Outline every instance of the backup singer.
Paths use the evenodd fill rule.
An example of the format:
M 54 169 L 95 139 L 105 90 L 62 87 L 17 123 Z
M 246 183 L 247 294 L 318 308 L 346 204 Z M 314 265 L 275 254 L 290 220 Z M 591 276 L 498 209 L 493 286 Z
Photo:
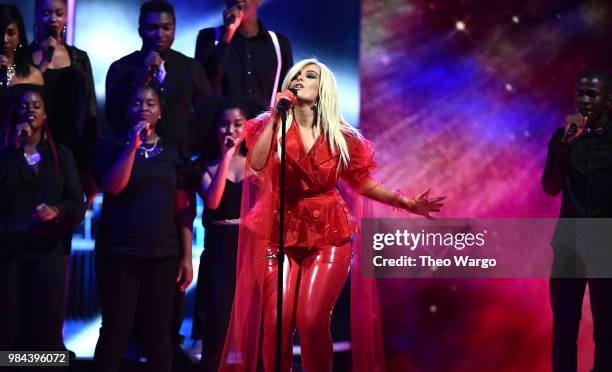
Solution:
M 586 275 L 591 271 L 593 262 L 583 256 L 585 252 L 581 247 L 585 238 L 577 233 L 571 221 L 575 218 L 612 218 L 612 172 L 612 114 L 610 108 L 612 101 L 612 79 L 607 72 L 600 70 L 587 70 L 579 77 L 575 92 L 576 114 L 567 117 L 565 128 L 558 128 L 550 139 L 546 164 L 542 179 L 543 191 L 552 196 L 562 193 L 562 200 L 559 223 L 552 242 L 553 252 L 552 274 L 549 284 L 553 319 L 552 372 L 577 372 L 577 342 L 582 314 L 581 312 L 585 290 L 588 285 L 593 319 L 595 348 L 593 372 L 612 371 L 612 278 L 607 275 Z M 584 247 L 591 255 L 599 250 L 609 250 L 608 245 Z M 595 230 L 586 235 L 591 236 L 598 235 Z
M 43 76 L 32 64 L 31 52 L 28 42 L 23 19 L 21 14 L 16 6 L 12 5 L 0 4 L 0 33 L 3 37 L 3 42 L 0 46 L 0 64 L 1 68 L 0 79 L 0 129 L 2 129 L 9 109 L 9 103 L 15 102 L 15 97 L 32 85 L 43 86 Z
M 246 162 L 246 156 L 243 139 L 246 119 L 245 110 L 237 104 L 228 102 L 221 105 L 216 116 L 216 139 L 217 157 L 201 166 L 200 175 L 200 193 L 205 203 L 202 219 L 206 231 L 204 244 L 205 248 L 201 256 L 197 286 L 192 338 L 203 340 L 202 364 L 204 371 L 217 371 L 229 322 L 236 283 L 236 261 L 238 241 L 241 194 Z
M 69 232 L 84 218 L 84 207 L 75 162 L 69 150 L 61 145 L 53 142 L 46 123 L 45 105 L 39 89 L 31 86 L 17 97 L 9 114 L 10 119 L 2 133 L 0 151 L 0 296 L 0 350 L 62 350 L 61 332 L 64 318 L 64 259 L 61 239 L 63 230 Z
M 193 216 L 186 189 L 187 180 L 186 163 L 179 149 L 158 136 L 155 129 L 161 114 L 158 94 L 152 87 L 140 87 L 129 98 L 127 119 L 131 126 L 127 140 L 104 144 L 97 151 L 95 169 L 99 183 L 105 193 L 99 232 L 96 243 L 96 261 L 102 304 L 102 324 L 94 358 L 96 371 L 117 371 L 122 354 L 132 330 L 136 315 L 139 314 L 144 347 L 151 371 L 170 372 L 172 363 L 170 330 L 172 309 L 177 283 L 184 292 L 192 280 L 191 246 L 192 238 L 191 226 Z
M 45 98 L 47 105 L 49 127 L 56 141 L 68 147 L 73 153 L 77 162 L 82 188 L 87 198 L 87 205 L 91 204 L 97 192 L 92 173 L 93 154 L 98 136 L 97 105 L 92 71 L 90 61 L 86 52 L 66 43 L 66 26 L 68 17 L 66 0 L 37 0 L 35 4 L 35 38 L 32 44 L 32 59 L 44 76 Z

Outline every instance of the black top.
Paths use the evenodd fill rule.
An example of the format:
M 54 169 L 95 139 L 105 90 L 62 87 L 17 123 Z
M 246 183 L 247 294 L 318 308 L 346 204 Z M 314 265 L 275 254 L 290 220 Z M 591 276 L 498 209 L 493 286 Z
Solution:
M 210 209 L 205 207 L 204 205 L 203 216 L 204 227 L 208 229 L 214 225 L 214 221 L 237 219 L 240 218 L 240 212 L 242 189 L 242 180 L 238 182 L 234 182 L 226 179 L 225 189 L 219 205 L 217 209 Z
M 45 100 L 48 124 L 54 140 L 65 145 L 73 152 L 79 170 L 90 170 L 98 134 L 97 103 L 91 66 L 87 53 L 73 46 L 66 46 L 71 62 L 70 66 L 59 69 L 46 69 L 43 75 L 45 82 Z
M 569 218 L 589 218 L 612 217 L 612 124 L 609 120 L 603 127 L 603 134 L 592 131 L 579 137 L 574 143 L 568 146 L 561 143 L 563 129 L 559 128 L 553 135 L 549 143 L 546 166 L 542 179 L 543 187 L 548 194 L 553 195 L 563 192 L 560 217 Z
M 216 224 L 215 221 L 236 219 L 240 218 L 243 181 L 235 182 L 226 179 L 224 192 L 219 205 L 217 209 L 209 209 L 204 205 L 202 220 L 205 231 L 203 260 L 201 264 L 213 266 L 217 269 L 224 267 L 235 273 L 238 244 L 239 224 L 228 225 L 222 224 Z M 206 166 L 203 160 L 199 159 L 193 162 L 194 168 L 193 175 L 198 177 L 198 182 Z
M 17 149 L 11 146 L 0 150 L 0 241 L 0 257 L 4 259 L 16 255 L 28 258 L 62 254 L 60 232 L 69 231 L 83 219 L 85 211 L 75 162 L 69 150 L 60 144 L 56 144 L 60 170 L 56 168 L 50 147 L 44 139 L 36 148 L 41 155 L 37 174 L 25 161 L 23 148 Z M 40 222 L 33 216 L 36 206 L 43 203 L 58 208 L 60 218 L 47 222 Z
M 170 50 L 161 56 L 165 61 L 164 66 L 166 74 L 160 89 L 162 118 L 158 123 L 156 129 L 159 135 L 167 142 L 178 146 L 184 154 L 190 153 L 190 135 L 193 130 L 206 125 L 199 113 L 210 90 L 207 77 L 199 63 L 192 59 L 174 50 Z M 136 87 L 135 78 L 139 75 L 147 53 L 143 51 L 136 51 L 116 61 L 110 66 L 106 79 L 106 100 L 105 109 L 107 120 L 115 130 L 122 132 L 127 128 L 128 124 L 125 117 L 129 96 Z
M 147 159 L 137 151 L 127 187 L 117 195 L 104 194 L 100 229 L 96 241 L 96 249 L 118 254 L 123 254 L 144 257 L 157 257 L 180 255 L 175 208 L 177 189 L 187 189 L 189 176 L 187 173 L 188 165 L 178 148 L 160 139 L 157 145 L 162 152 L 158 155 Z M 96 152 L 94 173 L 98 181 L 109 171 L 125 148 L 125 141 L 111 139 L 100 144 Z
M 220 42 L 215 46 L 217 28 L 207 28 L 199 31 L 196 44 L 195 58 L 204 66 L 214 91 L 224 96 L 238 97 L 244 101 L 256 103 L 260 111 L 268 109 L 272 93 L 279 90 L 286 74 L 293 64 L 292 48 L 288 39 L 282 34 L 276 33 L 280 47 L 282 64 L 278 87 L 273 87 L 275 80 L 277 68 L 277 57 L 271 37 L 261 22 L 259 22 L 259 31 L 254 37 L 247 38 L 236 32 L 228 45 Z

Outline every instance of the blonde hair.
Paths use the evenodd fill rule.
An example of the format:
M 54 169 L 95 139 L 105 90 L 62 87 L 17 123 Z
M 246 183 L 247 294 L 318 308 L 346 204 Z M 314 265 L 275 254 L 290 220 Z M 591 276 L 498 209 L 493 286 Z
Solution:
M 350 161 L 350 157 L 346 140 L 344 136 L 346 134 L 353 135 L 361 138 L 361 134 L 345 120 L 341 112 L 338 100 L 338 91 L 336 79 L 330 69 L 324 64 L 313 58 L 302 60 L 294 64 L 287 74 L 282 84 L 282 91 L 287 90 L 292 79 L 307 65 L 317 65 L 320 69 L 320 83 L 317 102 L 316 121 L 316 125 L 319 126 L 319 134 L 323 134 L 328 141 L 333 154 L 340 153 L 340 160 L 339 165 L 346 169 Z M 287 125 L 286 130 L 288 131 L 293 120 L 292 113 L 290 110 L 287 116 Z M 281 135 L 279 130 L 278 136 L 279 140 Z

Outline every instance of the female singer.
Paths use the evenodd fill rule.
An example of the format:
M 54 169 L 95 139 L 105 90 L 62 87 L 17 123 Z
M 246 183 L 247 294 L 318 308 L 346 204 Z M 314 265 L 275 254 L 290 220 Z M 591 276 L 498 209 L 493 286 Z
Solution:
M 217 371 L 229 322 L 234 295 L 236 280 L 236 257 L 237 253 L 241 195 L 246 161 L 246 149 L 243 145 L 243 131 L 246 120 L 245 109 L 234 103 L 227 102 L 221 105 L 215 118 L 218 155 L 213 161 L 201 167 L 200 193 L 205 203 L 202 221 L 206 230 L 204 245 L 205 249 L 201 256 L 196 295 L 196 305 L 192 338 L 203 341 L 202 363 L 205 371 Z
M 33 66 L 29 46 L 22 16 L 16 6 L 12 5 L 0 4 L 0 31 L 3 37 L 3 41 L 0 47 L 0 65 L 7 69 L 0 84 L 6 86 L 10 86 L 18 84 L 29 83 L 39 85 L 43 85 L 43 78 L 39 71 Z
M 35 38 L 32 44 L 34 62 L 44 76 L 46 99 L 48 105 L 49 127 L 56 141 L 63 144 L 72 150 L 76 159 L 83 190 L 87 198 L 87 205 L 90 205 L 97 192 L 91 170 L 93 154 L 98 135 L 97 112 L 97 104 L 90 61 L 86 52 L 75 47 L 66 44 L 66 33 L 67 13 L 66 0 L 35 0 Z
M 373 145 L 343 119 L 339 106 L 335 77 L 325 65 L 311 58 L 293 65 L 283 83 L 284 92 L 277 94 L 277 101 L 288 100 L 292 106 L 288 113 L 286 139 L 285 227 L 284 236 L 286 250 L 283 301 L 282 371 L 290 371 L 292 356 L 292 337 L 296 327 L 300 336 L 303 369 L 311 372 L 331 371 L 333 350 L 329 328 L 331 312 L 346 279 L 352 254 L 350 240 L 358 231 L 357 224 L 337 189 L 338 181 L 343 180 L 362 196 L 427 217 L 441 208 L 443 197 L 427 199 L 428 190 L 412 199 L 391 191 L 376 181 L 369 173 L 375 168 Z M 279 119 L 274 113 L 247 123 L 246 132 L 248 178 L 243 191 L 244 223 L 240 231 L 237 286 L 232 321 L 226 342 L 221 370 L 255 370 L 259 330 L 259 319 L 263 317 L 263 333 L 262 356 L 265 371 L 275 371 L 277 267 L 279 204 Z M 259 193 L 253 201 L 250 196 L 252 187 L 256 187 Z M 351 305 L 360 306 L 361 299 L 353 297 Z M 289 92 L 290 87 L 298 92 L 296 96 Z M 354 366 L 365 370 L 369 366 Z
M 61 332 L 64 318 L 64 264 L 61 240 L 62 231 L 69 231 L 84 218 L 84 208 L 75 162 L 70 151 L 61 145 L 53 142 L 46 124 L 45 104 L 39 89 L 32 86 L 18 96 L 9 115 L 9 120 L 2 132 L 0 147 L 0 242 L 0 321 L 0 350 L 62 350 Z M 23 344 L 16 345 L 17 335 Z
M 0 32 L 3 37 L 0 47 L 0 130 L 4 124 L 6 113 L 9 109 L 7 106 L 8 102 L 15 102 L 14 97 L 30 85 L 43 85 L 43 78 L 41 73 L 32 64 L 31 52 L 29 46 L 22 16 L 16 6 L 12 5 L 0 4 Z
M 171 371 L 170 323 L 175 291 L 178 281 L 181 291 L 186 290 L 192 279 L 191 251 L 193 210 L 185 186 L 188 182 L 187 165 L 178 148 L 169 144 L 158 136 L 155 129 L 161 114 L 158 94 L 152 87 L 140 87 L 132 94 L 128 106 L 127 117 L 131 127 L 126 140 L 102 145 L 97 149 L 95 171 L 104 195 L 101 221 L 96 243 L 96 261 L 102 304 L 102 324 L 94 358 L 96 371 L 117 371 L 122 354 L 138 313 L 141 317 L 140 321 L 143 343 L 151 371 Z

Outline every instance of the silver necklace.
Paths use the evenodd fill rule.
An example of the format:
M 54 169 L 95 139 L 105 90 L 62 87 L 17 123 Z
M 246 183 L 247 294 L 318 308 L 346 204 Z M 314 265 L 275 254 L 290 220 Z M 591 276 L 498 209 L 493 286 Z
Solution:
M 0 86 L 9 86 L 11 81 L 14 77 L 16 72 L 16 68 L 15 64 L 12 64 L 12 65 L 5 67 L 7 68 L 5 78 L 6 76 L 6 80 L 1 82 L 0 81 Z
M 27 152 L 24 152 L 24 157 L 28 165 L 33 166 L 31 165 L 35 165 L 39 163 L 41 159 L 41 156 L 39 152 L 37 151 L 32 154 L 28 154 Z
M 157 145 L 158 145 L 159 137 L 157 137 L 155 141 L 151 147 L 147 148 L 145 143 L 139 145 L 138 150 L 139 154 L 145 158 L 146 159 L 148 159 L 156 156 L 160 154 L 162 150 L 160 146 L 159 149 Z
M 7 83 L 10 83 L 14 76 L 15 76 L 16 68 L 15 64 L 13 64 L 7 67 Z

